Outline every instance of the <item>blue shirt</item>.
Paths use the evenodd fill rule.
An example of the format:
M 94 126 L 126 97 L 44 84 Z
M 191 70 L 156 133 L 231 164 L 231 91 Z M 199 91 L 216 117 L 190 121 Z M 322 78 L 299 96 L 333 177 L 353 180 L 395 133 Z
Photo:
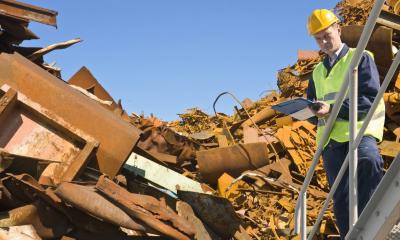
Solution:
M 358 119 L 363 120 L 371 107 L 374 100 L 379 90 L 380 86 L 379 74 L 375 63 L 372 57 L 368 54 L 364 52 L 361 58 L 358 68 Z M 338 56 L 334 62 L 330 63 L 328 56 L 324 58 L 323 63 L 327 70 L 327 74 L 329 74 L 334 65 L 345 55 L 346 55 L 349 49 L 348 45 L 344 45 Z M 312 100 L 317 100 L 315 85 L 312 76 L 309 81 L 307 92 L 307 99 Z M 350 99 L 346 98 L 339 112 L 338 117 L 344 119 L 349 120 L 349 100 Z M 309 119 L 310 123 L 317 124 L 317 116 Z M 329 82 L 325 83 L 329 85 Z M 331 104 L 331 108 L 334 106 Z

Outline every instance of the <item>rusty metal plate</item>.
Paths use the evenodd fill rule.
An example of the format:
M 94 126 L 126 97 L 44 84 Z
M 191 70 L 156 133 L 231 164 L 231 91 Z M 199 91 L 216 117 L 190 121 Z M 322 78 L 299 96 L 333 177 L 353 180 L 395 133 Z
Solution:
M 101 143 L 96 154 L 97 161 L 100 171 L 112 177 L 116 175 L 128 157 L 139 138 L 141 132 L 135 127 L 124 121 L 119 117 L 96 103 L 39 67 L 17 53 L 13 54 L 6 54 L 4 53 L 0 55 L 0 85 L 7 84 L 13 88 L 58 116 L 77 129 L 80 129 L 93 137 Z
M 393 57 L 392 46 L 392 40 L 393 30 L 386 27 L 380 26 L 374 30 L 366 48 L 374 54 L 374 58 L 379 70 L 381 76 L 385 75 L 389 67 L 392 62 Z M 343 26 L 342 29 L 342 41 L 350 47 L 356 47 L 362 33 L 364 26 Z
M 69 84 L 75 85 L 81 87 L 85 89 L 96 96 L 102 100 L 110 101 L 113 103 L 109 106 L 103 105 L 103 106 L 112 110 L 116 109 L 118 106 L 112 97 L 104 88 L 93 75 L 84 65 L 80 70 L 73 75 L 68 81 Z

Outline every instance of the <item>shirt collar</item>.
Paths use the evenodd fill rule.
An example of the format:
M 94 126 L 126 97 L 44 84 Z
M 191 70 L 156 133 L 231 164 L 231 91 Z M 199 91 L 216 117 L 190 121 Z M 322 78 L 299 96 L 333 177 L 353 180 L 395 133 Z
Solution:
M 323 64 L 328 71 L 328 73 L 333 66 L 337 62 L 345 55 L 346 55 L 349 49 L 349 47 L 344 43 L 342 47 L 339 49 L 340 51 L 338 55 L 332 64 L 330 63 L 330 59 L 328 55 L 327 54 L 323 61 Z
M 342 42 L 339 48 L 334 54 L 333 58 L 332 58 L 328 56 L 330 64 L 333 65 L 334 61 L 335 62 L 343 48 L 345 44 L 343 43 Z

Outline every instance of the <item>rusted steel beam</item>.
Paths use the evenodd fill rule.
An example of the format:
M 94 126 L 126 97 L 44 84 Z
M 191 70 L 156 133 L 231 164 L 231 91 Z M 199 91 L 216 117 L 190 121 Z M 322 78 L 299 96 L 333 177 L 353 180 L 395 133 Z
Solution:
M 117 174 L 131 153 L 139 138 L 141 131 L 132 125 L 124 121 L 119 117 L 69 86 L 30 61 L 17 53 L 13 54 L 2 53 L 0 56 L 0 85 L 7 84 L 12 88 L 21 93 L 53 114 L 58 116 L 69 125 L 76 130 L 83 131 L 91 136 L 100 143 L 97 153 L 96 154 L 97 163 L 98 167 L 101 172 L 113 177 Z
M 64 174 L 62 178 L 62 182 L 63 181 L 69 182 L 72 181 L 81 174 L 84 169 L 87 165 L 88 162 L 92 156 L 94 156 L 95 152 L 98 147 L 98 142 L 87 142 L 85 146 L 79 153 L 78 155 L 68 167 Z
M 235 177 L 239 176 L 243 172 L 247 170 L 254 169 L 267 165 L 269 162 L 268 154 L 269 152 L 267 143 L 263 142 L 258 143 L 240 144 L 231 146 L 212 149 L 208 150 L 198 151 L 196 157 L 198 162 L 200 174 L 206 182 L 214 184 L 223 173 L 226 172 Z
M 386 26 L 400 32 L 400 16 L 398 15 L 382 9 L 378 19 L 377 20 L 377 24 L 381 25 Z
M 13 109 L 17 101 L 17 93 L 15 90 L 11 89 L 9 89 L 0 99 L 0 120 L 6 116 L 7 116 L 9 112 Z
M 132 217 L 139 219 L 158 232 L 174 239 L 187 240 L 191 239 L 188 236 L 192 236 L 195 234 L 195 230 L 191 224 L 172 211 L 168 211 L 166 206 L 161 206 L 157 200 L 151 205 L 151 209 L 146 209 L 142 207 L 147 205 L 142 196 L 135 194 L 129 192 L 112 181 L 102 176 L 97 183 L 96 188 L 117 203 Z M 173 225 L 178 228 L 181 232 L 168 225 L 167 225 L 155 217 L 152 213 L 155 211 L 160 214 L 158 218 L 163 220 L 172 222 Z M 188 235 L 183 234 L 182 231 Z M 166 208 L 163 210 L 160 208 Z
M 93 187 L 89 186 L 85 186 L 64 182 L 59 185 L 55 191 L 55 194 L 65 201 L 77 208 L 110 223 L 130 229 L 143 232 L 147 232 L 148 230 L 146 227 L 136 222 L 128 216 L 125 212 L 97 193 L 95 191 Z
M 0 3 L 0 14 L 13 18 L 28 21 L 30 20 L 49 25 L 57 27 L 56 18 L 58 12 L 47 9 L 39 7 L 24 3 L 19 2 L 12 0 L 2 0 Z

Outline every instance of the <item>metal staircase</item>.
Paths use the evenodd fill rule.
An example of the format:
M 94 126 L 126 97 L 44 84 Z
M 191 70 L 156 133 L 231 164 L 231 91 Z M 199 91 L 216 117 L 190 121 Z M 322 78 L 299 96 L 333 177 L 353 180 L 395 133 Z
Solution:
M 376 191 L 358 220 L 357 191 L 357 149 L 363 135 L 382 97 L 395 73 L 400 61 L 400 54 L 396 54 L 395 58 L 391 65 L 378 93 L 368 113 L 360 130 L 357 133 L 357 87 L 358 65 L 376 24 L 380 17 L 380 12 L 386 0 L 376 0 L 358 43 L 347 74 L 345 79 L 336 97 L 335 102 L 329 117 L 322 137 L 318 143 L 316 152 L 299 194 L 295 212 L 295 231 L 299 234 L 302 240 L 309 239 L 311 240 L 317 231 L 323 216 L 346 170 L 349 169 L 349 213 L 350 217 L 349 222 L 349 232 L 345 239 L 385 239 L 386 236 L 397 222 L 400 215 L 400 207 L 399 203 L 400 199 L 400 181 L 399 177 L 400 171 L 400 157 L 398 155 L 392 166 L 379 185 Z M 349 152 L 328 195 L 326 200 L 311 231 L 307 237 L 307 215 L 306 211 L 307 207 L 307 190 L 323 150 L 323 147 L 329 136 L 347 92 L 349 92 L 350 104 L 350 131 Z
M 356 223 L 346 236 L 346 238 L 351 240 L 382 239 L 389 235 L 395 235 L 390 233 L 392 230 L 397 231 L 397 229 L 392 227 L 400 221 L 400 154 L 398 154 L 378 186 L 374 194 L 363 211 Z

